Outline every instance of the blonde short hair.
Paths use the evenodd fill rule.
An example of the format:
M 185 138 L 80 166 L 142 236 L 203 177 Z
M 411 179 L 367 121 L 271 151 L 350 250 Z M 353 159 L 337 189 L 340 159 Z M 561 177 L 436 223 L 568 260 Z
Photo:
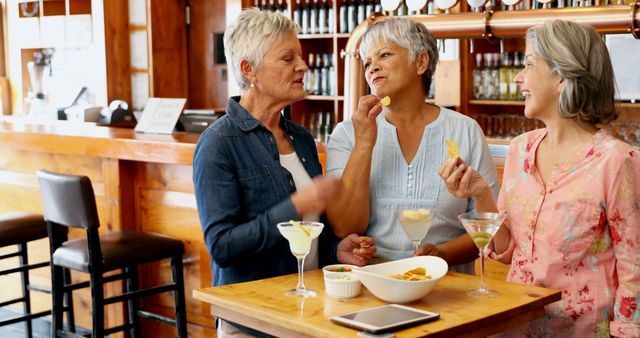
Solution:
M 240 62 L 247 59 L 253 67 L 259 68 L 265 55 L 273 46 L 274 42 L 286 34 L 295 33 L 299 33 L 299 26 L 288 18 L 276 12 L 262 11 L 256 8 L 253 8 L 242 11 L 238 18 L 226 29 L 224 36 L 225 55 L 229 69 L 239 87 L 243 90 L 247 89 L 250 85 L 250 81 L 244 77 L 240 69 Z
M 359 53 L 363 61 L 376 41 L 380 39 L 386 42 L 392 42 L 408 50 L 410 62 L 415 62 L 417 56 L 426 51 L 429 58 L 429 63 L 427 71 L 423 74 L 422 79 L 424 86 L 425 97 L 428 93 L 439 55 L 435 39 L 431 33 L 424 25 L 406 17 L 390 17 L 384 20 L 376 22 L 370 25 L 365 32 L 360 42 Z
M 562 118 L 576 118 L 582 121 L 594 124 L 605 124 L 617 119 L 618 115 L 615 106 L 615 83 L 613 69 L 608 51 L 602 38 L 593 27 L 569 21 L 554 20 L 545 22 L 531 28 L 527 31 L 526 40 L 533 51 L 544 59 L 549 67 L 551 72 L 563 78 L 565 84 L 560 96 L 558 109 Z

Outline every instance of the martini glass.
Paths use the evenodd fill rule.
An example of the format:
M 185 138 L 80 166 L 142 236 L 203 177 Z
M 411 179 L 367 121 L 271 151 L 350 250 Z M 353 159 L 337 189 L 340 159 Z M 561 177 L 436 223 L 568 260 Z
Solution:
M 431 226 L 435 212 L 431 209 L 420 206 L 416 206 L 404 205 L 406 206 L 401 206 L 397 212 L 397 217 L 405 233 L 414 246 L 414 251 L 418 250 L 422 241 L 426 236 Z
M 318 222 L 299 221 L 297 222 L 290 221 L 277 224 L 280 233 L 288 240 L 291 252 L 296 257 L 298 265 L 298 280 L 296 288 L 286 291 L 286 296 L 309 297 L 315 297 L 317 293 L 305 287 L 303 273 L 304 260 L 310 251 L 312 241 L 320 235 L 324 225 Z
M 481 282 L 479 288 L 468 291 L 467 295 L 480 298 L 490 298 L 498 296 L 499 292 L 487 288 L 484 276 L 484 267 L 485 249 L 491 241 L 503 222 L 505 217 L 498 213 L 481 213 L 472 212 L 459 215 L 458 218 L 471 238 L 479 249 L 479 255 L 481 260 L 480 271 Z

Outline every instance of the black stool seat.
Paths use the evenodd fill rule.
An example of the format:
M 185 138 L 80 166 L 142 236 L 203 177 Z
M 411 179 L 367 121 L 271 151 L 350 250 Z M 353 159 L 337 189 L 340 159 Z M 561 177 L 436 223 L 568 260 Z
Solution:
M 41 215 L 25 212 L 16 212 L 12 213 L 0 215 L 0 247 L 22 243 L 48 237 L 47 228 L 47 224 Z
M 182 241 L 155 234 L 130 232 L 100 234 L 100 242 L 102 253 L 103 272 L 128 267 L 133 261 L 137 264 L 147 263 L 167 258 L 184 255 L 184 245 Z M 90 261 L 89 256 L 87 238 L 66 241 L 53 253 L 53 263 L 64 267 L 85 272 L 89 272 Z

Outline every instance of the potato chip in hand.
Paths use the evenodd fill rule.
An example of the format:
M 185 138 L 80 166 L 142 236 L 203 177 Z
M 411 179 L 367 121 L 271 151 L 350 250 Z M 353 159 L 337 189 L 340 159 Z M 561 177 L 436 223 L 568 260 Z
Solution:
M 383 106 L 388 106 L 391 102 L 391 100 L 389 96 L 386 96 L 380 100 L 380 104 Z
M 447 147 L 448 157 L 451 158 L 457 158 L 461 155 L 460 154 L 458 147 L 455 142 L 449 139 L 447 139 L 445 140 Z

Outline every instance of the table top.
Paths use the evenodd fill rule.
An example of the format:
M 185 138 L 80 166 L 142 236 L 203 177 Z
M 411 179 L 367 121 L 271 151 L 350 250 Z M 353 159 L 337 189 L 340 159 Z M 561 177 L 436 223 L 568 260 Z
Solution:
M 217 316 L 280 337 L 284 336 L 297 337 L 305 336 L 316 337 L 357 337 L 357 330 L 335 324 L 328 318 L 337 315 L 386 304 L 374 296 L 363 287 L 359 296 L 349 299 L 336 299 L 325 295 L 322 270 L 305 271 L 305 283 L 308 288 L 318 291 L 318 295 L 313 298 L 301 298 L 285 296 L 284 291 L 295 287 L 297 278 L 296 274 L 249 282 L 197 289 L 193 293 L 194 298 L 212 304 L 212 313 Z M 496 333 L 529 322 L 544 315 L 544 305 L 561 300 L 561 291 L 532 286 L 528 286 L 487 279 L 489 287 L 500 292 L 500 296 L 488 299 L 480 299 L 467 296 L 465 292 L 479 286 L 480 279 L 475 276 L 449 272 L 429 294 L 419 300 L 404 305 L 439 313 L 441 318 L 435 321 L 408 328 L 395 332 L 395 337 L 447 337 L 458 336 L 481 337 Z

